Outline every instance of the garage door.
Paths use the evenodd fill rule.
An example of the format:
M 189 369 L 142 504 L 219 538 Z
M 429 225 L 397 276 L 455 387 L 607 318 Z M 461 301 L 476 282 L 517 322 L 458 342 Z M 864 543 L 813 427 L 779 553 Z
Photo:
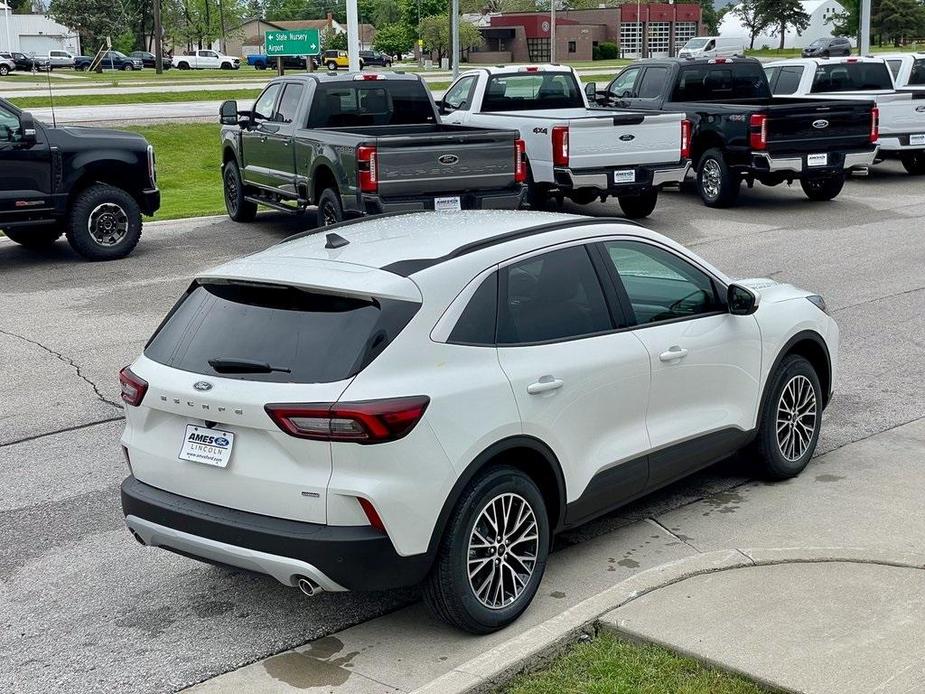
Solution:
M 57 38 L 41 35 L 20 35 L 20 49 L 24 54 L 47 55 L 50 50 L 59 50 L 63 48 L 62 42 Z

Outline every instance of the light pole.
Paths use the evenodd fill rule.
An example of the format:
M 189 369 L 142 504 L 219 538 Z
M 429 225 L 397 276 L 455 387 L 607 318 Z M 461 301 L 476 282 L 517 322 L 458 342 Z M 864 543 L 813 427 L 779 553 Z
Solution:
M 357 0 L 346 0 L 347 28 L 347 33 L 349 64 L 349 71 L 360 71 L 359 54 L 358 15 Z
M 554 64 L 556 63 L 556 0 L 550 0 L 550 62 Z
M 11 20 L 12 10 L 10 6 L 8 1 L 4 3 L 3 7 L 5 11 L 4 13 L 6 16 L 6 33 L 7 51 L 12 51 L 13 49 L 11 38 Z
M 460 51 L 459 32 L 459 0 L 452 0 L 451 5 L 452 10 L 451 15 L 452 72 L 452 78 L 454 82 L 457 79 L 459 72 Z
M 860 31 L 859 54 L 863 56 L 870 54 L 870 33 L 871 11 L 871 0 L 860 0 Z
M 162 38 L 163 32 L 161 20 L 161 0 L 153 0 L 154 42 L 155 64 L 156 75 L 163 74 L 163 68 L 162 64 L 163 58 Z

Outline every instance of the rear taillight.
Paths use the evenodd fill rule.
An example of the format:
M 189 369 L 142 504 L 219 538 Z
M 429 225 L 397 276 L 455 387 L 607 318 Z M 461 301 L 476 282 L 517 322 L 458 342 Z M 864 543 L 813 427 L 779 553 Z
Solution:
M 515 140 L 514 153 L 515 158 L 514 163 L 514 178 L 516 183 L 525 183 L 527 179 L 526 166 L 525 142 L 521 139 Z
M 554 166 L 568 166 L 569 162 L 569 130 L 568 126 L 554 126 L 552 130 L 552 148 L 553 162 Z
M 378 176 L 377 153 L 376 147 L 372 146 L 360 146 L 357 150 L 358 183 L 361 192 L 374 193 L 378 191 Z
M 750 136 L 749 141 L 751 149 L 756 150 L 765 150 L 767 147 L 767 116 L 764 114 L 751 114 L 749 121 Z
M 387 442 L 399 439 L 410 433 L 422 417 L 430 401 L 428 396 L 414 396 L 405 398 L 326 404 L 269 404 L 265 406 L 266 412 L 279 428 L 294 437 L 317 440 L 354 442 L 363 444 Z
M 680 156 L 682 159 L 686 159 L 690 158 L 691 145 L 692 124 L 690 120 L 685 119 L 681 121 L 681 139 Z
M 149 181 L 152 186 L 156 186 L 157 180 L 155 155 L 153 146 L 148 145 L 147 150 L 147 158 Z
M 376 509 L 370 501 L 361 497 L 356 497 L 371 526 L 382 532 L 385 532 L 385 527 L 383 522 Z
M 148 383 L 133 373 L 127 365 L 119 372 L 119 377 L 121 388 L 121 397 L 124 402 L 133 407 L 140 405 L 144 397 L 148 387 Z
M 879 107 L 873 107 L 871 111 L 871 118 L 870 141 L 872 143 L 876 143 L 879 139 Z

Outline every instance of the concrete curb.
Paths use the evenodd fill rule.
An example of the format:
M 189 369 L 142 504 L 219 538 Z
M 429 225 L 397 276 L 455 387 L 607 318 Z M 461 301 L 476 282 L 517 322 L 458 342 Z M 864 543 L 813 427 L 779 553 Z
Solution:
M 580 633 L 593 632 L 600 617 L 650 592 L 696 576 L 741 568 L 782 564 L 835 562 L 872 564 L 925 570 L 925 554 L 888 552 L 884 550 L 847 547 L 820 547 L 816 548 L 759 548 L 722 550 L 703 553 L 644 571 L 583 602 L 464 663 L 448 673 L 415 690 L 413 694 L 458 694 L 487 691 L 505 682 L 518 673 L 553 657 L 572 643 Z

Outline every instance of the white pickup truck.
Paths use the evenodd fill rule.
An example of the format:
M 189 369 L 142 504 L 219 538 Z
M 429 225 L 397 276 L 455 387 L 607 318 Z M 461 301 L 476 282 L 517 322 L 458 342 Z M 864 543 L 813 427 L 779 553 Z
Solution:
M 525 67 L 512 66 L 480 68 L 465 72 L 452 84 L 438 105 L 443 123 L 494 128 L 517 129 L 525 142 L 528 165 L 528 203 L 537 209 L 552 197 L 560 199 L 566 197 L 579 205 L 616 196 L 625 215 L 631 218 L 647 217 L 656 206 L 659 189 L 666 184 L 677 184 L 683 181 L 689 168 L 688 151 L 690 124 L 682 114 L 620 110 L 590 109 L 580 82 L 572 69 L 564 66 L 545 65 Z
M 925 53 L 921 52 L 911 53 L 881 54 L 877 56 L 886 62 L 892 74 L 896 89 L 901 90 L 921 91 L 925 89 Z
M 915 175 L 925 174 L 925 91 L 896 90 L 888 65 L 882 58 L 862 57 L 819 59 L 814 58 L 777 61 L 766 64 L 765 69 L 773 95 L 805 98 L 848 99 L 853 100 L 867 98 L 875 102 L 879 112 L 879 158 L 899 158 L 908 173 Z
M 172 60 L 172 66 L 181 70 L 192 69 L 218 69 L 237 70 L 240 66 L 240 58 L 225 55 L 216 51 L 207 49 L 194 50 L 190 55 L 182 55 L 174 56 Z

